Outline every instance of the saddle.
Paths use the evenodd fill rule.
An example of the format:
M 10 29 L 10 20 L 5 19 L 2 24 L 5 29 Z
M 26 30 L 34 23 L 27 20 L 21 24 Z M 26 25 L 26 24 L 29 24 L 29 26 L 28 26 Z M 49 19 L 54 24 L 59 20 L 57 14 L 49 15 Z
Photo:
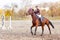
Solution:
M 36 16 L 39 20 L 40 21 L 42 22 L 44 19 L 44 17 L 42 15 L 41 18 L 36 15 Z
M 41 18 L 36 15 L 36 16 L 39 20 L 40 21 L 40 25 L 41 25 L 44 19 L 44 17 L 42 15 Z

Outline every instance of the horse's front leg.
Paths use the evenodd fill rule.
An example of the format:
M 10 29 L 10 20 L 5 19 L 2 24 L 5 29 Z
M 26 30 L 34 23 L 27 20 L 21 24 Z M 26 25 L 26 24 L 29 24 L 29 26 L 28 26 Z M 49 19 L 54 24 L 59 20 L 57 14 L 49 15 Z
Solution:
M 35 34 L 36 36 L 37 27 L 36 25 L 34 36 Z
M 31 33 L 33 36 L 32 28 L 35 26 L 31 26 Z
M 51 34 L 50 26 L 48 25 L 47 24 L 50 34 Z
M 42 32 L 41 37 L 43 34 L 44 30 L 44 26 L 42 26 Z
M 36 26 L 35 31 L 34 35 L 36 35 L 37 28 L 39 24 L 39 20 L 36 20 L 36 25 L 35 28 Z

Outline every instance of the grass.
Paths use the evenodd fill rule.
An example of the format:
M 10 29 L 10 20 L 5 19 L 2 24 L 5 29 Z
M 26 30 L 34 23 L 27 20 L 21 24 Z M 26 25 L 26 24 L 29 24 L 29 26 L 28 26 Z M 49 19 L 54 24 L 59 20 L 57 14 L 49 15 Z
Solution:
M 12 20 L 31 20 L 31 17 L 29 16 L 27 17 L 12 17 Z M 60 20 L 60 16 L 53 17 L 49 17 L 45 16 L 47 19 L 52 20 Z M 4 19 L 6 20 L 10 19 L 8 18 L 9 19 Z
M 48 19 L 51 20 L 60 20 L 60 16 L 52 17 L 48 17 L 44 16 Z M 25 18 L 21 18 L 18 20 L 31 20 L 31 17 L 23 17 Z
M 60 16 L 55 16 L 57 17 L 45 17 L 51 20 L 60 20 Z

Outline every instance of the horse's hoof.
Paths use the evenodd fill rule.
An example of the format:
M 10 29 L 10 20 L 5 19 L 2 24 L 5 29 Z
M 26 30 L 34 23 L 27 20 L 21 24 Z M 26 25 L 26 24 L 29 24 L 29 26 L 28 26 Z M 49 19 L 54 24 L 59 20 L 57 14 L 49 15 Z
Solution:
M 50 34 L 51 36 L 51 33 Z
M 31 33 L 32 35 L 34 34 L 32 33 Z
M 36 35 L 35 33 L 34 35 Z
M 50 34 L 51 36 L 51 31 Z
M 39 35 L 42 36 L 44 34 Z
M 33 32 L 30 33 L 33 35 Z
M 33 33 L 32 34 L 33 36 Z

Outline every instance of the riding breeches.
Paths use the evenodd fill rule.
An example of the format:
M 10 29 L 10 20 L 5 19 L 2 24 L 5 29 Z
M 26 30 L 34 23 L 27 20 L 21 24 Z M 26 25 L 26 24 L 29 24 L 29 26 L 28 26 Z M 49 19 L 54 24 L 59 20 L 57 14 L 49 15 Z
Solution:
M 42 22 L 43 19 L 40 13 L 40 15 L 38 14 L 36 14 L 41 20 Z

